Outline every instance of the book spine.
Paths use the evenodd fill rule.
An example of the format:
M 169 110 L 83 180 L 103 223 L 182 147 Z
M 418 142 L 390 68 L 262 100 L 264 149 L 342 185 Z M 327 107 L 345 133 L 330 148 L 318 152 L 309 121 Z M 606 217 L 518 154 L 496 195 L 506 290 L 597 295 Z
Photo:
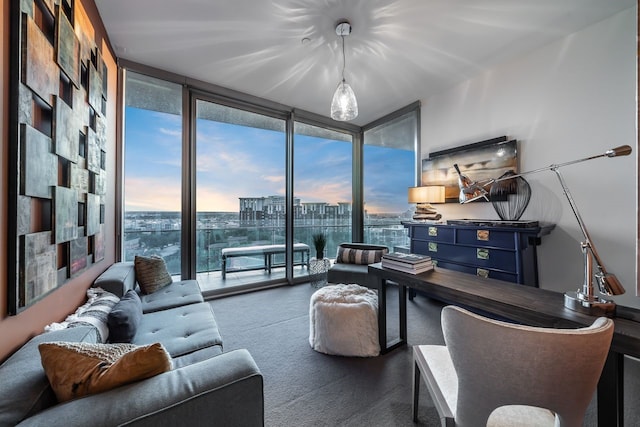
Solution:
M 434 264 L 431 260 L 427 260 L 417 263 L 409 263 L 399 262 L 394 260 L 388 259 L 384 259 L 383 257 L 382 261 L 382 265 L 395 265 L 411 269 L 412 268 L 418 268 L 422 266 L 430 266 Z
M 426 255 L 417 260 L 417 258 L 411 259 L 399 257 L 396 257 L 392 255 L 391 256 L 387 254 L 382 256 L 382 260 L 387 260 L 404 263 L 405 264 L 411 264 L 409 265 L 417 264 L 423 262 L 430 261 L 432 257 Z
M 429 271 L 433 270 L 433 265 L 431 265 L 419 268 L 415 268 L 407 267 L 396 265 L 391 265 L 383 263 L 382 264 L 383 267 L 412 274 L 420 274 Z

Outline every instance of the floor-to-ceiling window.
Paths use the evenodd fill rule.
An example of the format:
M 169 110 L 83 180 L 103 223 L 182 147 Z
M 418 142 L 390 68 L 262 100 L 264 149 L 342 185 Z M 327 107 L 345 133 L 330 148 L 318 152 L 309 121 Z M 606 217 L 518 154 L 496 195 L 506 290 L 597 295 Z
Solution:
M 129 261 L 136 255 L 158 255 L 164 257 L 171 275 L 179 275 L 181 268 L 181 188 L 182 168 L 181 164 L 182 150 L 182 86 L 132 72 L 128 72 L 126 76 L 124 166 L 123 217 L 123 259 Z
M 327 239 L 325 257 L 334 258 L 338 243 L 351 240 L 385 244 L 392 249 L 406 243 L 406 233 L 399 221 L 410 217 L 405 188 L 415 185 L 418 107 L 403 109 L 363 129 L 351 124 L 337 124 L 328 119 L 290 110 L 241 94 L 237 98 L 219 95 L 202 87 L 193 87 L 182 78 L 166 75 L 171 82 L 145 75 L 145 69 L 125 72 L 123 211 L 122 260 L 132 260 L 135 254 L 162 255 L 174 277 L 197 278 L 205 290 L 216 294 L 264 285 L 298 282 L 309 274 L 307 261 L 315 255 L 312 235 L 323 232 Z M 280 246 L 265 259 L 265 253 L 251 248 Z M 290 241 L 295 248 L 309 246 L 307 257 L 287 245 Z
M 352 229 L 352 135 L 327 129 L 312 125 L 296 122 L 294 128 L 294 240 L 311 246 L 314 256 L 313 235 L 319 233 L 325 234 L 326 239 L 325 256 L 331 258 L 335 257 L 338 243 L 351 241 Z
M 204 289 L 226 288 L 249 285 L 253 283 L 285 278 L 285 253 L 278 248 L 285 245 L 285 167 L 286 145 L 285 120 L 222 105 L 198 98 L 195 103 L 196 128 L 195 147 L 196 182 L 196 269 L 198 279 Z M 266 261 L 272 269 L 265 268 Z M 268 252 L 260 250 L 265 247 Z
M 383 118 L 371 127 L 366 128 L 364 134 L 363 159 L 364 231 L 364 242 L 385 245 L 391 250 L 397 250 L 408 245 L 407 230 L 402 226 L 401 221 L 411 219 L 412 215 L 411 207 L 407 201 L 407 188 L 416 185 L 416 169 L 417 161 L 419 106 L 415 105 L 406 109 L 398 114 L 394 114 L 387 119 Z

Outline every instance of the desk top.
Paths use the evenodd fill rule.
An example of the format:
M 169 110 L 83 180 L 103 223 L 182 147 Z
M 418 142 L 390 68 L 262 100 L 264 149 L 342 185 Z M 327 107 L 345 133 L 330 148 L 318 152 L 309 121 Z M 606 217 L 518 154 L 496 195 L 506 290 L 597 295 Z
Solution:
M 535 326 L 563 328 L 571 328 L 589 326 L 597 317 L 570 310 L 564 307 L 564 297 L 563 293 L 487 278 L 481 278 L 473 275 L 435 267 L 433 271 L 415 275 L 383 267 L 379 263 L 368 266 L 368 272 L 384 280 L 391 280 L 424 292 L 431 297 L 447 303 L 456 304 L 478 309 L 520 323 Z M 630 356 L 640 357 L 640 324 L 637 320 L 639 311 L 633 309 L 617 306 L 617 316 L 613 318 L 615 329 L 611 350 Z

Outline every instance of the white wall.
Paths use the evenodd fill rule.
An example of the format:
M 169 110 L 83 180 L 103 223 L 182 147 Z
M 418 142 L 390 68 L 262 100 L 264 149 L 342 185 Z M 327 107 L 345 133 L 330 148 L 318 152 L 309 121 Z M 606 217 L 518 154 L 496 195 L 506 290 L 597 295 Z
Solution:
M 627 144 L 633 147 L 635 153 L 626 157 L 596 159 L 561 169 L 594 243 L 607 269 L 616 275 L 628 292 L 613 298 L 619 305 L 640 307 L 640 297 L 636 297 L 636 182 L 637 136 L 636 131 L 636 6 L 517 60 L 491 70 L 444 93 L 422 100 L 422 159 L 430 152 L 504 135 L 517 139 L 519 144 L 520 171 L 526 171 L 602 153 L 612 147 Z M 579 289 L 583 280 L 583 263 L 579 245 L 582 238 L 578 225 L 554 173 L 547 171 L 526 177 L 532 188 L 532 199 L 522 219 L 536 220 L 555 223 L 556 227 L 538 248 L 540 287 L 562 292 Z M 499 219 L 490 203 L 460 205 L 448 203 L 437 208 L 446 219 L 468 218 Z

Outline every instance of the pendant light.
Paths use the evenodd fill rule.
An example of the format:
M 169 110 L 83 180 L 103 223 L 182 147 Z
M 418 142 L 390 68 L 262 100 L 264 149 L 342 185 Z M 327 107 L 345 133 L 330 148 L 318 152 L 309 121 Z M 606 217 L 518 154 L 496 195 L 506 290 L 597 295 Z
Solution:
M 346 61 L 344 45 L 344 38 L 351 33 L 352 27 L 348 21 L 342 19 L 336 27 L 336 34 L 342 37 L 342 54 L 343 58 L 342 79 L 335 91 L 331 105 L 331 118 L 338 121 L 348 121 L 356 118 L 358 114 L 358 109 L 356 97 L 351 87 L 346 81 L 344 77 L 344 72 L 346 65 Z

